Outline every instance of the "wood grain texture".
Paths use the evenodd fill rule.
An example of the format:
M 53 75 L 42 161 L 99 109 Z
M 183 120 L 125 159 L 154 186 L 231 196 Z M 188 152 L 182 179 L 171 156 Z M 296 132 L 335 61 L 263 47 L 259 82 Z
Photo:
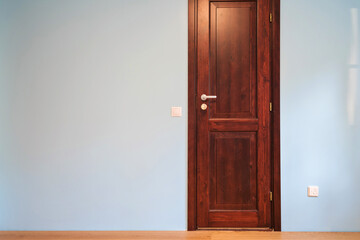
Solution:
M 18 231 L 14 232 L 0 232 L 0 240 L 80 240 L 128 240 L 243 240 L 241 239 L 248 240 L 248 239 L 255 240 L 303 240 L 309 239 L 316 240 L 356 240 L 360 239 L 360 233 L 353 233 L 329 232 L 325 233 L 317 232 L 267 232 L 219 231 L 174 231 L 122 231 L 68 231 L 60 232 L 56 231 L 52 232 L 44 231 L 39 232 L 25 231 L 27 232 Z
M 208 181 L 209 177 L 209 159 L 208 144 L 209 139 L 208 128 L 208 111 L 203 111 L 199 110 L 202 102 L 199 98 L 202 93 L 208 93 L 209 88 L 208 84 L 209 74 L 209 0 L 198 0 L 197 8 L 197 84 L 197 97 L 198 101 L 196 110 L 197 112 L 197 227 L 208 227 L 209 195 Z
M 272 0 L 273 23 L 271 24 L 272 28 L 272 35 L 271 39 L 272 43 L 272 100 L 273 104 L 272 121 L 272 180 L 273 202 L 273 228 L 277 231 L 281 231 L 281 197 L 280 164 L 280 0 Z
M 256 2 L 210 2 L 210 55 L 210 93 L 218 96 L 217 100 L 211 103 L 210 114 L 210 118 L 233 117 L 256 117 Z
M 198 0 L 197 42 L 197 100 L 199 105 L 204 102 L 199 98 L 201 94 L 217 95 L 216 99 L 205 101 L 209 108 L 205 111 L 197 108 L 197 227 L 271 227 L 271 205 L 269 196 L 271 185 L 270 125 L 270 113 L 269 109 L 270 95 L 270 46 L 269 35 L 270 29 L 269 22 L 270 0 L 255 1 L 221 2 L 209 2 L 209 0 Z
M 197 0 L 189 0 L 188 3 L 188 209 L 187 213 L 188 219 L 188 230 L 196 230 L 196 105 L 196 46 L 196 12 L 197 12 L 196 8 Z
M 209 214 L 209 222 L 211 227 L 215 227 L 224 228 L 224 225 L 229 225 L 233 227 L 246 228 L 246 227 L 251 228 L 255 228 L 258 224 L 259 212 L 255 210 L 251 211 L 252 210 L 246 211 L 223 211 L 219 210 L 217 211 L 210 211 Z M 267 228 L 270 229 L 270 227 Z M 241 219 L 240 221 L 238 220 Z
M 211 132 L 210 135 L 210 193 L 210 210 L 252 210 L 256 209 L 256 132 Z
M 270 79 L 271 75 L 270 60 L 270 24 L 269 20 L 270 8 L 270 0 L 260 0 L 257 5 L 257 17 L 258 15 L 257 24 L 257 96 L 258 100 L 257 103 L 259 124 L 258 137 L 258 150 L 257 148 L 258 156 L 257 162 L 258 180 L 258 198 L 262 200 L 258 202 L 258 210 L 261 215 L 259 219 L 258 227 L 268 226 L 271 225 L 271 203 L 265 200 L 270 199 L 271 175 L 270 137 L 270 113 L 269 109 L 270 97 Z
M 253 132 L 258 131 L 258 119 L 240 119 L 222 118 L 220 119 L 209 119 L 209 131 L 255 131 Z

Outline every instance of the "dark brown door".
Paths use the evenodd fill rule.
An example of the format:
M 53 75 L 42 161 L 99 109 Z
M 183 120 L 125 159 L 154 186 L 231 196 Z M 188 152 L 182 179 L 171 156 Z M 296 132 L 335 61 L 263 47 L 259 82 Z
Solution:
M 226 227 L 246 228 L 259 227 L 264 228 L 271 227 L 271 213 L 270 190 L 271 179 L 270 158 L 270 61 L 269 18 L 270 0 L 238 1 L 220 1 L 198 0 L 198 6 L 197 32 L 198 36 L 197 47 L 197 95 L 196 100 L 197 116 L 197 224 L 199 228 L 205 227 L 228 228 Z M 204 94 L 212 98 L 200 98 Z

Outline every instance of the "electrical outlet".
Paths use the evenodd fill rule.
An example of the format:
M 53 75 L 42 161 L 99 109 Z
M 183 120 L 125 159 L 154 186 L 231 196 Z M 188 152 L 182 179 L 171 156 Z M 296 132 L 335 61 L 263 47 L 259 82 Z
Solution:
M 308 191 L 308 197 L 318 197 L 319 193 L 319 187 L 317 186 L 308 186 L 307 193 Z

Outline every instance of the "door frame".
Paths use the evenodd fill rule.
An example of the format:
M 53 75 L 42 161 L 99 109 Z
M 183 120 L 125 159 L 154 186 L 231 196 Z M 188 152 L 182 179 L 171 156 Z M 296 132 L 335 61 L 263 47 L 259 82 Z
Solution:
M 271 116 L 271 168 L 271 188 L 273 193 L 272 210 L 272 228 L 276 231 L 281 231 L 281 214 L 280 159 L 280 0 L 271 0 L 271 11 L 273 16 L 273 20 L 270 26 L 271 36 L 270 42 L 271 50 L 271 64 L 272 68 L 271 91 L 271 97 L 273 108 Z M 197 58 L 197 4 L 198 0 L 188 0 L 188 218 L 188 223 L 187 227 L 189 231 L 197 230 L 197 212 L 196 205 L 197 187 L 196 178 L 197 174 L 196 157 L 196 108 Z

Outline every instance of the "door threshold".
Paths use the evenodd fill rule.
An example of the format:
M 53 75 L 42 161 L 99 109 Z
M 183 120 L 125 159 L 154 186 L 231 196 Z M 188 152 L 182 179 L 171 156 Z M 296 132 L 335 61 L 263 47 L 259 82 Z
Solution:
M 271 228 L 250 228 L 232 227 L 223 228 L 219 227 L 198 227 L 197 230 L 204 231 L 204 230 L 209 231 L 275 231 Z

